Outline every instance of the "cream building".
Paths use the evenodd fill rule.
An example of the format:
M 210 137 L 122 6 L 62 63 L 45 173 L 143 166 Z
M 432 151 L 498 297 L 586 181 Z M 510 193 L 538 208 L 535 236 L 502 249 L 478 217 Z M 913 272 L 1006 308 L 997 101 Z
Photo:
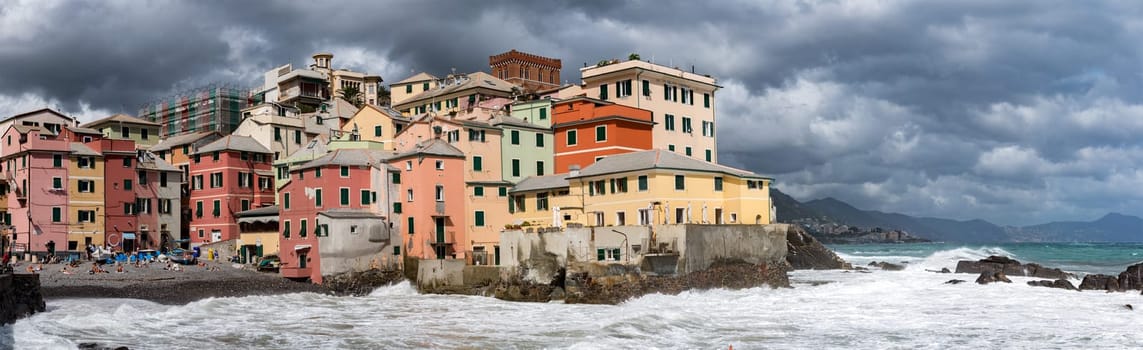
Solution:
M 716 121 L 716 110 L 715 91 L 720 88 L 715 78 L 639 60 L 630 60 L 622 62 L 612 61 L 580 69 L 583 81 L 581 86 L 561 89 L 559 97 L 564 99 L 581 95 L 652 111 L 656 125 L 653 132 L 653 146 L 658 149 L 674 149 L 679 153 L 710 162 L 717 162 Z

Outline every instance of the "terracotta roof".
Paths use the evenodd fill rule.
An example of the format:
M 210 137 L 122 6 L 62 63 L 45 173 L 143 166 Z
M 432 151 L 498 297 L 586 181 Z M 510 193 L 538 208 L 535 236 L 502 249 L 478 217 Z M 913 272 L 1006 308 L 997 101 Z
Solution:
M 81 127 L 93 128 L 93 127 L 110 123 L 126 123 L 159 127 L 160 124 L 152 122 L 135 117 L 124 114 L 116 114 L 111 116 L 86 123 L 81 125 Z

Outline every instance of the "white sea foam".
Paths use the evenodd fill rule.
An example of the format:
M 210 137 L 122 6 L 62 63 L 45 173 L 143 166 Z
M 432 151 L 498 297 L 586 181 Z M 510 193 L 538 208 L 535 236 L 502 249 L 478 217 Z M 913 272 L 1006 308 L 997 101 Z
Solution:
M 506 302 L 484 297 L 420 295 L 407 283 L 384 287 L 365 297 L 338 297 L 308 293 L 273 296 L 207 299 L 181 306 L 168 306 L 142 301 L 65 299 L 48 303 L 51 310 L 4 328 L 15 337 L 0 343 L 20 349 L 73 348 L 80 341 L 129 346 L 133 349 L 270 348 L 360 349 L 421 348 L 727 348 L 812 348 L 819 349 L 922 348 L 1143 348 L 1143 334 L 1136 330 L 1143 321 L 1143 311 L 1129 311 L 1122 305 L 1141 302 L 1138 293 L 1073 292 L 1025 285 L 1030 278 L 1012 277 L 1014 284 L 976 285 L 969 274 L 936 274 L 923 270 L 954 266 L 956 261 L 1010 254 L 998 248 L 956 248 L 914 259 L 905 271 L 873 271 L 869 273 L 834 271 L 796 271 L 790 274 L 795 288 L 693 291 L 674 296 L 648 295 L 617 306 Z M 963 279 L 971 282 L 955 285 L 943 284 L 950 279 Z M 894 262 L 890 255 L 864 258 Z

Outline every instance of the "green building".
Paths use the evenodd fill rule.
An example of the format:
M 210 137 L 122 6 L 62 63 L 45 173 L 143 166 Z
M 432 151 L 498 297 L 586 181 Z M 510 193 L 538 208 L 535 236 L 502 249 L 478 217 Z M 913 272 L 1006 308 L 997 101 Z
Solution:
M 530 176 L 541 176 L 554 174 L 554 138 L 552 128 L 552 99 L 545 98 L 536 100 L 516 103 L 511 106 L 511 116 L 501 116 L 493 121 L 493 125 L 503 129 L 503 136 L 501 142 L 503 180 L 513 183 L 517 183 Z

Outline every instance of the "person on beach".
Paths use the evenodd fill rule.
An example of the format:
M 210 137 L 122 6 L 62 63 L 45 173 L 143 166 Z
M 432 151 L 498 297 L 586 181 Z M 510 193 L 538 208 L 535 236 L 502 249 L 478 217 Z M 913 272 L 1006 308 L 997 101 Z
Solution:
M 116 273 L 125 273 L 124 266 L 121 264 L 117 264 L 116 271 Z

